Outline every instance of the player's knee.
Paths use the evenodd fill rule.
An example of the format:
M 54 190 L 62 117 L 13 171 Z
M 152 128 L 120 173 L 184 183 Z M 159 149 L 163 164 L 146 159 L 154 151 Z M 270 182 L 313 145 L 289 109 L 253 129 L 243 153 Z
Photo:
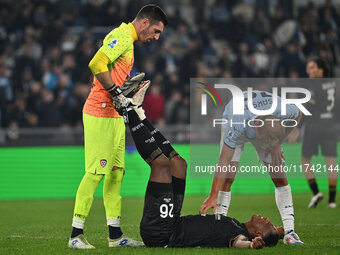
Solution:
M 184 179 L 186 178 L 187 167 L 187 163 L 185 159 L 184 159 L 179 155 L 176 156 L 170 159 L 171 169 L 171 171 L 174 176 L 178 176 L 179 178 Z
M 170 168 L 170 162 L 167 157 L 162 154 L 161 155 L 151 162 L 151 167 L 154 168 L 165 170 L 169 170 Z

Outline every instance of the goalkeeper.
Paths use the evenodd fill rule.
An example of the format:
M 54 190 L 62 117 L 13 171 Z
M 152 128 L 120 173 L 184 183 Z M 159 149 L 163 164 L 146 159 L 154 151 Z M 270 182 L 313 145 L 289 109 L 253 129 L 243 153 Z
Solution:
M 130 79 L 128 78 L 134 63 L 134 48 L 133 44 L 136 40 L 146 43 L 157 40 L 167 23 L 167 17 L 161 8 L 155 5 L 145 5 L 138 13 L 135 19 L 129 24 L 124 23 L 106 35 L 102 45 L 88 65 L 94 75 L 94 79 L 91 91 L 87 99 L 83 109 L 84 138 L 85 146 L 85 174 L 80 184 L 77 192 L 72 223 L 73 229 L 68 245 L 70 248 L 85 249 L 95 248 L 85 238 L 83 234 L 84 225 L 93 201 L 93 195 L 99 183 L 104 179 L 103 197 L 109 234 L 108 243 L 109 247 L 124 246 L 139 246 L 144 244 L 123 236 L 120 226 L 121 210 L 121 200 L 120 191 L 125 168 L 124 164 L 125 142 L 125 127 L 123 119 L 113 108 L 112 99 L 122 97 L 135 89 L 143 78 L 145 74 L 138 74 Z

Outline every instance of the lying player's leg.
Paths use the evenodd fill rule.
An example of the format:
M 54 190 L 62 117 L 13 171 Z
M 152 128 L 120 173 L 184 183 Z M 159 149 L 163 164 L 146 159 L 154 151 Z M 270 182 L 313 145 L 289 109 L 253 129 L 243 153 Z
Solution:
M 142 219 L 140 225 L 140 234 L 146 246 L 156 246 L 161 247 L 167 245 L 168 240 L 173 231 L 174 221 L 174 200 L 172 184 L 172 178 L 170 170 L 170 162 L 164 155 L 157 145 L 148 128 L 142 123 L 134 110 L 130 110 L 127 114 L 130 130 L 138 151 L 143 158 L 151 167 L 151 171 L 145 196 L 145 200 Z
M 174 200 L 174 216 L 179 218 L 184 198 L 185 188 L 185 182 L 187 170 L 187 164 L 185 160 L 177 153 L 171 145 L 170 141 L 166 138 L 163 135 L 158 129 L 154 127 L 151 123 L 146 117 L 143 110 L 140 106 L 136 111 L 139 117 L 143 124 L 147 127 L 154 138 L 157 144 L 162 151 L 165 156 L 170 160 L 170 170 L 172 177 L 172 181 Z
M 174 214 L 174 200 L 172 182 L 173 180 L 170 169 L 170 163 L 167 157 L 163 154 L 161 149 L 157 145 L 155 138 L 151 134 L 149 130 L 140 119 L 140 118 L 135 111 L 136 107 L 133 107 L 122 109 L 124 106 L 124 102 L 119 102 L 119 98 L 114 104 L 117 108 L 118 112 L 125 112 L 126 119 L 138 151 L 141 156 L 151 167 L 151 172 L 145 196 L 145 201 L 142 220 L 140 226 L 140 232 L 144 243 L 148 246 L 163 246 L 167 245 L 169 239 L 174 230 L 173 231 L 175 221 Z M 141 103 L 147 87 L 143 87 L 139 94 L 134 95 L 134 97 L 139 97 L 139 105 Z

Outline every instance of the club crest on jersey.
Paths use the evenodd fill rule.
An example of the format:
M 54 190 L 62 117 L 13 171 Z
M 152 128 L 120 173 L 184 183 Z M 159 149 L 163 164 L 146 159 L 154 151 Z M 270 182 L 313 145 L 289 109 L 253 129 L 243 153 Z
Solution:
M 120 42 L 116 39 L 113 39 L 108 45 L 109 47 L 113 49 L 115 46 L 116 45 Z
M 105 165 L 106 167 L 107 161 L 106 159 L 103 159 L 101 160 L 100 161 L 101 168 L 102 166 L 104 169 Z

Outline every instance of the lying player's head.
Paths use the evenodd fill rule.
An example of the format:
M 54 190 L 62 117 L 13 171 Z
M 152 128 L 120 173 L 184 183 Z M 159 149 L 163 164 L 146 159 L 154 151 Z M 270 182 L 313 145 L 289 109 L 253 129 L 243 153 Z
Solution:
M 253 238 L 257 236 L 263 237 L 262 238 L 265 244 L 265 246 L 275 246 L 278 242 L 279 238 L 279 234 L 277 229 L 276 228 L 270 221 L 268 218 L 264 218 L 259 215 L 253 215 L 247 227 L 248 231 L 252 238 Z
M 166 13 L 158 6 L 153 4 L 149 4 L 141 8 L 137 15 L 135 20 L 138 24 L 138 29 L 136 29 L 139 41 L 145 43 L 149 42 L 153 40 L 158 40 L 160 35 L 164 28 L 168 23 Z
M 255 117 L 254 123 L 255 135 L 258 140 L 269 149 L 274 147 L 280 144 L 282 138 L 285 137 L 285 132 L 286 132 L 285 128 L 281 125 L 281 120 L 280 120 L 275 116 L 269 115 L 265 115 L 267 116 L 260 116 L 256 118 Z
M 324 60 L 319 58 L 312 58 L 307 61 L 306 71 L 310 79 L 311 78 L 326 78 L 330 76 L 330 69 L 328 64 L 327 61 Z

